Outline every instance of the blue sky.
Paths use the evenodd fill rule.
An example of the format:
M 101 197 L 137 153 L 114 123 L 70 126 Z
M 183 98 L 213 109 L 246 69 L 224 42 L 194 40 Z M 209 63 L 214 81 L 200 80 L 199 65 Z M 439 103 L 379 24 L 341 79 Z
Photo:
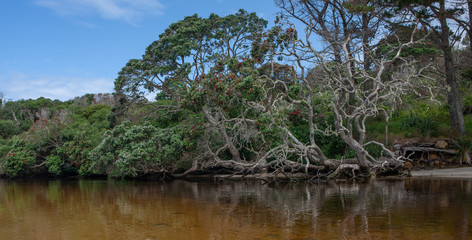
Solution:
M 194 13 L 206 17 L 213 12 L 222 16 L 234 13 L 241 8 L 257 14 L 272 23 L 278 10 L 272 0 L 12 0 L 1 2 L 0 7 L 0 88 L 6 100 L 33 99 L 43 97 L 54 99 L 66 100 L 89 93 L 113 92 L 113 82 L 117 74 L 130 58 L 140 58 L 149 44 L 172 23 Z

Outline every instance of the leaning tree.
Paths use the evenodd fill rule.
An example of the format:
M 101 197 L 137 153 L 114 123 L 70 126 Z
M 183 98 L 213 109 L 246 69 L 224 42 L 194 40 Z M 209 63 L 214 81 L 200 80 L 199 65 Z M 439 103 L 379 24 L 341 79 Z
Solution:
M 326 136 L 330 134 L 339 136 L 355 154 L 355 165 L 339 165 L 338 170 L 345 168 L 358 169 L 364 172 L 368 172 L 369 167 L 382 171 L 396 169 L 402 166 L 401 157 L 396 155 L 382 143 L 367 139 L 367 120 L 383 114 L 388 128 L 389 115 L 405 94 L 431 94 L 430 88 L 431 84 L 430 79 L 422 74 L 428 66 L 420 67 L 402 53 L 408 47 L 421 42 L 423 38 L 414 37 L 417 32 L 417 19 L 402 18 L 415 26 L 410 36 L 404 41 L 400 41 L 405 38 L 396 37 L 397 42 L 384 46 L 377 44 L 380 38 L 387 37 L 388 32 L 377 31 L 375 36 L 367 38 L 356 36 L 356 30 L 349 27 L 349 21 L 353 21 L 353 13 L 346 8 L 348 1 L 312 1 L 282 0 L 277 2 L 282 10 L 282 17 L 286 19 L 299 19 L 306 29 L 300 37 L 287 42 L 287 47 L 279 53 L 284 56 L 296 66 L 303 86 L 312 96 L 302 102 L 308 111 L 307 119 L 310 124 L 310 136 L 321 130 Z M 312 118 L 311 109 L 319 107 L 320 103 L 330 107 L 334 120 L 333 129 L 317 129 L 317 122 Z M 380 162 L 371 155 L 365 148 L 372 143 L 382 148 L 387 157 Z M 382 76 L 386 75 L 393 63 L 397 66 L 394 72 L 389 72 L 390 78 L 387 82 Z M 315 66 L 318 73 L 314 79 L 312 74 L 307 74 L 307 68 Z M 380 56 L 373 54 L 381 47 L 387 52 Z M 316 42 L 316 37 L 321 38 L 325 44 L 321 47 Z M 283 24 L 288 24 L 294 29 L 294 24 L 287 21 L 279 21 Z M 317 102 L 313 99 L 324 99 Z
M 207 19 L 194 15 L 172 24 L 160 35 L 158 40 L 148 46 L 142 58 L 130 60 L 122 70 L 115 82 L 116 91 L 135 99 L 147 97 L 151 94 L 157 94 L 169 104 L 153 104 L 159 112 L 166 114 L 177 111 L 186 111 L 203 116 L 206 121 L 204 135 L 198 142 L 198 155 L 195 159 L 192 170 L 203 166 L 207 167 L 219 164 L 224 160 L 231 164 L 240 164 L 251 159 L 257 159 L 262 153 L 265 142 L 255 127 L 256 123 L 254 117 L 258 111 L 249 106 L 251 101 L 262 100 L 262 83 L 257 76 L 257 68 L 265 64 L 260 55 L 259 60 L 255 54 L 264 54 L 262 50 L 252 51 L 257 40 L 265 29 L 267 22 L 255 14 L 240 10 L 240 12 L 223 17 L 212 13 Z

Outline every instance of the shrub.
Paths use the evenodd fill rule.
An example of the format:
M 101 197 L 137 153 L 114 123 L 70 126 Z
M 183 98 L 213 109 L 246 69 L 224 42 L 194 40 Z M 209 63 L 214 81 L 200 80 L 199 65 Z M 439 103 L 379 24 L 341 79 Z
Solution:
M 63 166 L 63 162 L 59 156 L 55 155 L 51 155 L 47 157 L 46 158 L 46 165 L 48 169 L 48 172 L 57 175 L 61 175 Z
M 174 128 L 166 129 L 159 129 L 147 123 L 143 125 L 133 125 L 129 122 L 123 122 L 111 131 L 107 132 L 105 137 L 101 143 L 94 149 L 90 152 L 91 163 L 88 171 L 97 174 L 108 174 L 115 177 L 130 176 L 136 176 L 140 174 L 159 170 L 176 161 L 182 154 L 186 148 L 192 147 L 189 136 L 185 137 L 182 135 L 183 129 Z
M 5 139 L 9 138 L 19 133 L 20 132 L 20 128 L 14 122 L 10 120 L 0 120 L 0 136 L 4 138 Z
M 13 141 L 12 139 L 8 140 L 0 139 L 0 159 L 2 159 L 11 149 L 12 151 L 13 145 Z
M 13 177 L 22 176 L 26 175 L 28 171 L 28 167 L 32 166 L 35 162 L 35 156 L 33 152 L 29 150 L 19 148 L 15 148 L 8 152 L 4 158 L 2 163 L 2 167 L 8 177 Z
M 413 131 L 418 134 L 422 136 L 426 136 L 437 135 L 438 126 L 438 122 L 435 121 L 428 117 L 421 116 L 412 112 L 409 113 L 411 114 L 403 119 L 401 124 L 404 131 Z
M 457 155 L 460 160 L 461 163 L 464 162 L 468 163 L 466 164 L 471 164 L 472 144 L 472 137 L 463 137 L 453 140 L 454 144 L 455 144 L 458 151 L 458 153 Z

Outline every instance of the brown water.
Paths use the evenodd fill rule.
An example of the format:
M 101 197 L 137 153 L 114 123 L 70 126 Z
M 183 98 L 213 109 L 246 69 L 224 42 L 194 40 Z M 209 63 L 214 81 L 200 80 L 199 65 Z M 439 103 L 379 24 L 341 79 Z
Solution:
M 190 239 L 419 239 L 472 239 L 472 180 L 409 180 L 372 181 L 364 184 L 346 183 L 339 184 L 331 183 L 267 184 L 241 182 L 202 183 L 177 181 L 169 183 L 92 180 L 44 181 L 12 181 L 0 180 L 0 239 Z

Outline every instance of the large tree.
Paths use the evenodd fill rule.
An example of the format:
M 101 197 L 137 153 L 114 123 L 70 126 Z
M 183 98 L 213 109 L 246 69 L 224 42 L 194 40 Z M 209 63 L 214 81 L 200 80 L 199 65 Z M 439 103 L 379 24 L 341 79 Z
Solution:
M 237 162 L 241 160 L 240 147 L 235 137 L 231 135 L 232 131 L 237 124 L 232 120 L 228 120 L 224 113 L 222 104 L 227 93 L 218 91 L 230 84 L 234 86 L 236 77 L 243 80 L 251 76 L 251 72 L 239 74 L 235 68 L 241 68 L 242 64 L 249 71 L 261 62 L 257 60 L 251 60 L 251 54 L 252 44 L 265 28 L 267 21 L 260 18 L 255 14 L 241 10 L 237 13 L 222 17 L 212 13 L 208 18 L 202 18 L 196 15 L 191 16 L 170 25 L 158 39 L 147 47 L 146 51 L 142 58 L 130 60 L 120 73 L 115 82 L 115 86 L 118 91 L 135 98 L 142 98 L 151 93 L 156 93 L 168 100 L 168 104 L 155 104 L 160 110 L 173 111 L 180 111 L 186 109 L 203 115 L 207 122 L 208 129 L 218 133 L 224 144 L 213 153 L 213 158 L 218 159 L 218 153 L 228 150 L 232 160 Z M 205 95 L 201 95 L 209 87 L 213 88 Z M 229 74 L 233 74 L 235 78 L 228 78 Z M 232 64 L 229 68 L 225 63 Z M 219 95 L 215 93 L 221 93 L 226 95 Z
M 371 163 L 376 161 L 366 149 L 368 145 L 373 144 L 380 146 L 392 161 L 388 161 L 395 167 L 401 165 L 398 157 L 389 150 L 382 143 L 368 140 L 366 123 L 369 118 L 384 114 L 387 123 L 393 108 L 401 101 L 401 96 L 410 93 L 418 93 L 418 88 L 429 86 L 428 79 L 422 75 L 425 67 L 418 69 L 416 65 L 402 54 L 404 50 L 420 41 L 415 35 L 417 31 L 416 25 L 408 38 L 397 38 L 397 42 L 388 47 L 387 53 L 382 56 L 373 54 L 381 46 L 376 44 L 379 38 L 378 31 L 374 31 L 368 38 L 358 34 L 367 24 L 360 22 L 359 29 L 353 28 L 355 12 L 350 4 L 354 1 L 313 1 L 281 0 L 276 2 L 282 9 L 282 15 L 293 19 L 300 20 L 305 27 L 305 34 L 302 38 L 292 41 L 287 49 L 282 53 L 295 63 L 297 67 L 304 86 L 308 92 L 318 91 L 317 96 L 325 100 L 324 104 L 332 110 L 334 119 L 334 126 L 332 130 L 323 130 L 324 134 L 334 134 L 338 136 L 354 151 L 358 164 L 362 170 L 366 171 Z M 389 73 L 391 79 L 386 83 L 382 77 L 390 70 L 386 68 L 394 62 L 399 65 L 394 72 Z M 315 66 L 318 72 L 314 78 L 306 78 L 306 69 Z M 317 36 L 322 38 L 328 44 L 328 48 L 321 48 L 314 43 Z M 304 101 L 310 110 L 319 107 L 312 101 Z M 315 121 L 310 133 L 316 131 L 317 122 L 308 114 L 308 122 Z M 415 23 L 409 20 L 410 25 Z
M 460 28 L 468 25 L 469 21 L 464 21 L 466 10 L 466 5 L 464 2 L 446 1 L 445 0 L 435 1 L 402 0 L 404 1 L 386 1 L 391 3 L 398 15 L 391 16 L 395 24 L 405 24 L 400 16 L 407 16 L 405 15 L 415 16 L 423 27 L 427 28 L 437 39 L 438 47 L 443 52 L 444 63 L 443 67 L 444 71 L 444 77 L 447 87 L 447 101 L 449 108 L 449 113 L 452 129 L 463 136 L 466 133 L 465 128 L 461 98 L 458 88 L 458 83 L 453 54 L 453 49 L 456 42 L 459 37 Z

